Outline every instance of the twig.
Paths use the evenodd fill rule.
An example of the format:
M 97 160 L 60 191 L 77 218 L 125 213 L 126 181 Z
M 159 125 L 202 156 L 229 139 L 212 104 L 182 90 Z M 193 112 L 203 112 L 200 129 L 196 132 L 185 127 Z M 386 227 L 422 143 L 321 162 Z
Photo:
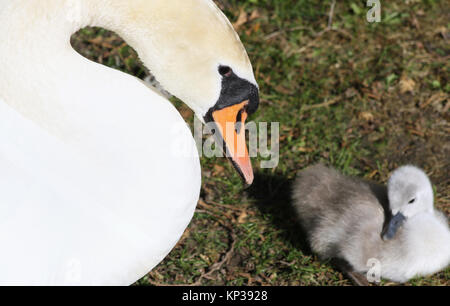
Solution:
M 303 106 L 301 110 L 304 111 L 308 111 L 312 109 L 318 108 L 325 107 L 332 105 L 340 101 L 340 97 L 336 97 L 328 101 L 322 103 L 311 105 L 307 105 Z
M 247 209 L 247 207 L 238 207 L 226 204 L 222 204 L 211 200 L 209 200 L 209 202 L 216 206 L 219 206 L 224 208 L 229 209 L 240 211 L 248 210 Z
M 332 27 L 333 18 L 335 5 L 336 5 L 336 1 L 334 0 L 333 0 L 331 5 L 329 14 L 328 23 L 328 29 L 331 29 Z
M 234 233 L 231 233 L 231 237 L 232 241 L 230 248 L 224 256 L 220 262 L 217 262 L 211 266 L 211 268 L 208 272 L 203 274 L 198 278 L 196 282 L 190 285 L 193 286 L 197 286 L 201 285 L 201 282 L 203 278 L 211 279 L 211 274 L 221 269 L 223 265 L 224 264 L 230 260 L 234 252 L 235 245 L 237 240 L 236 241 L 236 237 Z
M 267 35 L 262 39 L 265 40 L 269 40 L 275 37 L 288 32 L 291 32 L 299 30 L 307 30 L 311 32 L 312 32 L 313 35 L 316 35 L 315 31 L 312 29 L 308 27 L 302 26 L 296 26 L 291 28 L 278 30 Z
M 442 93 L 438 93 L 438 94 L 433 95 L 424 103 L 419 106 L 422 109 L 426 107 L 433 102 L 439 102 L 444 100 L 448 97 L 446 95 Z
M 341 29 L 333 28 L 328 28 L 327 26 L 327 28 L 317 33 L 314 39 L 311 41 L 305 46 L 297 50 L 291 52 L 290 55 L 293 54 L 297 54 L 302 53 L 307 49 L 315 44 L 320 37 L 324 34 L 328 32 L 334 31 L 339 33 L 351 40 L 354 37 L 347 32 Z
M 207 204 L 201 197 L 198 201 L 198 206 L 201 206 L 205 208 L 206 210 L 203 211 L 197 208 L 196 211 L 197 212 L 208 212 L 206 213 L 214 212 L 219 214 L 222 215 L 224 214 L 224 212 L 218 209 L 213 207 L 214 206 Z

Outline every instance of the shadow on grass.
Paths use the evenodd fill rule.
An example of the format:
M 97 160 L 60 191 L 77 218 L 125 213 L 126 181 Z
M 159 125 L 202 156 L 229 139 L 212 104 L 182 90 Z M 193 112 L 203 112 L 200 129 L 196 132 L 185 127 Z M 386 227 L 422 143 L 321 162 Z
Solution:
M 284 239 L 295 247 L 300 249 L 306 255 L 312 254 L 304 232 L 296 216 L 296 213 L 292 206 L 291 191 L 293 180 L 289 179 L 282 175 L 277 173 L 255 173 L 255 178 L 253 184 L 247 191 L 249 198 L 253 200 L 256 207 L 264 214 L 270 216 L 270 220 L 275 227 L 281 230 L 283 239 Z

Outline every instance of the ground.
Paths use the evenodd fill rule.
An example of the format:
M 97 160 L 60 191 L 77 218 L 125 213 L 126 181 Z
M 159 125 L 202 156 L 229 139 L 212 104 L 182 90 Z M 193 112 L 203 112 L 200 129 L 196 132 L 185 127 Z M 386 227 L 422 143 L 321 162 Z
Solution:
M 202 186 L 201 195 L 194 218 L 176 247 L 154 270 L 136 283 L 140 285 L 157 284 L 242 285 L 350 285 L 350 281 L 329 263 L 320 261 L 308 249 L 290 207 L 290 185 L 297 171 L 320 161 L 335 167 L 344 173 L 385 183 L 391 171 L 401 164 L 414 164 L 426 170 L 434 185 L 436 207 L 450 215 L 450 101 L 449 66 L 450 50 L 450 13 L 447 2 L 434 0 L 381 1 L 381 23 L 367 23 L 365 1 L 338 1 L 332 10 L 332 1 L 282 0 L 221 0 L 216 2 L 232 21 L 248 52 L 260 87 L 261 101 L 259 110 L 248 119 L 257 122 L 280 122 L 280 163 L 275 169 L 259 169 L 260 157 L 253 160 L 256 178 L 252 187 L 245 189 L 231 165 L 224 158 L 202 159 Z M 73 36 L 72 43 L 77 50 L 88 58 L 143 78 L 148 75 L 133 50 L 114 34 L 99 28 L 85 28 Z M 413 279 L 407 285 L 450 285 L 450 268 L 430 277 Z M 192 112 L 176 98 L 171 98 L 187 122 L 192 123 Z M 383 280 L 382 285 L 393 284 Z

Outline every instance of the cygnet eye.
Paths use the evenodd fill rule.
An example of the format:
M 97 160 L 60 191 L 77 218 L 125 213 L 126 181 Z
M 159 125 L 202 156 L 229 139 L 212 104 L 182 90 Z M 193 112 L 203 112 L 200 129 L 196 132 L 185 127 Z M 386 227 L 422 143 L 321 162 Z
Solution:
M 410 204 L 414 203 L 416 199 L 414 198 L 412 199 L 407 203 Z

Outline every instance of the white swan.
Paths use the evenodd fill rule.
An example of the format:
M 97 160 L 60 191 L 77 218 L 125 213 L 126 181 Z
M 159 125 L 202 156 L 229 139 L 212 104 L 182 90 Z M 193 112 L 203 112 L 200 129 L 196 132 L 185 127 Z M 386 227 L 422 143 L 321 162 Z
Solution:
M 343 259 L 355 272 L 366 272 L 379 273 L 378 276 L 399 282 L 405 282 L 412 277 L 430 275 L 443 269 L 450 264 L 450 232 L 447 219 L 444 215 L 433 207 L 433 193 L 431 183 L 424 172 L 413 166 L 403 166 L 393 172 L 388 182 L 387 188 L 364 181 L 346 177 L 334 170 L 319 164 L 299 172 L 293 191 L 294 205 L 312 248 L 322 258 L 332 258 Z M 362 278 L 350 273 L 356 281 L 364 283 Z
M 225 131 L 225 122 L 244 121 L 247 114 L 256 110 L 258 103 L 258 91 L 249 59 L 236 33 L 222 12 L 208 0 L 0 0 L 0 284 L 130 284 L 144 275 L 163 259 L 176 243 L 191 219 L 199 194 L 201 180 L 198 156 L 177 156 L 172 150 L 175 136 L 195 148 L 192 136 L 186 125 L 174 135 L 171 127 L 184 121 L 173 106 L 134 77 L 89 61 L 74 51 L 69 42 L 71 34 L 85 26 L 100 26 L 116 32 L 135 48 L 143 62 L 156 76 L 164 88 L 187 103 L 202 121 L 215 121 L 219 131 Z M 222 132 L 233 163 L 248 184 L 252 182 L 253 174 L 248 154 L 241 156 L 229 146 L 246 135 Z

